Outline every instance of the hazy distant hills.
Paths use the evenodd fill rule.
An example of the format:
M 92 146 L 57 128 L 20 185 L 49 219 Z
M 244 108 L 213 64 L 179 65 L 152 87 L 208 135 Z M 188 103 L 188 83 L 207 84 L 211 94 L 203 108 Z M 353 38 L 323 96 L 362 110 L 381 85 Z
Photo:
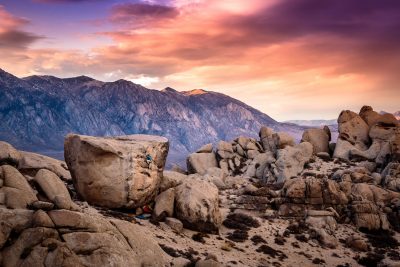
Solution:
M 333 120 L 289 120 L 284 122 L 287 123 L 291 123 L 303 126 L 316 127 L 322 127 L 326 125 L 335 125 L 337 124 L 337 120 L 335 119 L 331 119 Z
M 256 136 L 261 126 L 266 125 L 278 131 L 288 131 L 300 140 L 303 128 L 293 124 L 279 123 L 267 115 L 237 100 L 223 94 L 201 90 L 194 90 L 186 92 L 179 92 L 171 88 L 167 88 L 161 91 L 148 89 L 142 86 L 123 80 L 112 82 L 101 82 L 85 76 L 63 79 L 51 76 L 33 76 L 20 79 L 0 69 L 0 140 L 8 141 L 19 148 L 49 154 L 56 152 L 62 155 L 64 136 L 70 132 L 99 136 L 133 134 L 139 133 L 161 135 L 167 137 L 171 143 L 169 162 L 183 162 L 189 152 L 194 151 L 203 144 L 220 140 L 229 140 L 241 135 Z

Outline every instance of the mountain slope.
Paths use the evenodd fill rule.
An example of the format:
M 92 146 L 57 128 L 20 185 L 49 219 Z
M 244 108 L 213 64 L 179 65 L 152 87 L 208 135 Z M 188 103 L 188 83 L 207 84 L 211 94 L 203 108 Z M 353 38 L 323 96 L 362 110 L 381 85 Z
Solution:
M 301 132 L 302 127 L 281 124 L 257 110 L 237 100 L 222 94 L 198 89 L 186 92 L 179 92 L 171 88 L 167 88 L 161 91 L 148 89 L 142 86 L 123 80 L 112 82 L 101 82 L 85 76 L 63 79 L 50 76 L 32 76 L 21 79 L 0 70 L 0 140 L 8 141 L 21 149 L 50 153 L 50 151 L 62 151 L 64 136 L 70 132 L 99 136 L 133 134 L 140 133 L 160 135 L 167 137 L 171 143 L 169 162 L 182 162 L 188 153 L 195 150 L 205 143 L 232 139 L 240 135 L 256 136 L 262 125 L 267 125 L 277 130 L 288 130 L 296 134 Z

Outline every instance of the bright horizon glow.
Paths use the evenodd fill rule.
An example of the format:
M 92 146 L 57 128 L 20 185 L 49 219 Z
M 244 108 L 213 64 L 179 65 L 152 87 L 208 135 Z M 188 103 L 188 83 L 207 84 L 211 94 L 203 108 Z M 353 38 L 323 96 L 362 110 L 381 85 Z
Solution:
M 223 93 L 242 101 L 279 121 L 292 120 L 335 119 L 343 108 L 358 112 L 363 105 L 370 105 L 377 111 L 394 112 L 400 110 L 399 100 L 400 38 L 397 32 L 399 26 L 400 2 L 393 0 L 356 0 L 347 2 L 311 0 L 258 0 L 219 2 L 208 0 L 154 0 L 150 1 L 128 0 L 2 0 L 0 4 L 0 40 L 1 68 L 19 77 L 34 75 L 52 75 L 63 78 L 84 75 L 103 81 L 113 81 L 122 79 L 160 90 L 168 86 L 182 92 L 198 88 Z

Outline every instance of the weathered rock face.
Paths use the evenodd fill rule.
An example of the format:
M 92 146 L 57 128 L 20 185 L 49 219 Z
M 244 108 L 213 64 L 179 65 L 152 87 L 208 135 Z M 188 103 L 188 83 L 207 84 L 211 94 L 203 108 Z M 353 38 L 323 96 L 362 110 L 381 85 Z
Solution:
M 318 179 L 309 177 L 305 179 L 303 178 L 297 178 L 291 179 L 286 181 L 283 190 L 283 196 L 287 198 L 291 204 L 292 203 L 308 204 L 317 205 L 323 204 L 330 205 L 343 205 L 348 203 L 348 199 L 345 194 L 340 188 L 339 184 L 331 180 L 325 179 Z
M 174 212 L 174 208 L 175 190 L 174 188 L 171 188 L 167 190 L 158 195 L 155 200 L 155 205 L 154 209 L 153 214 L 155 218 L 159 218 L 163 216 L 168 217 L 172 217 Z
M 366 122 L 357 114 L 353 112 L 347 110 L 341 112 L 338 119 L 339 129 L 339 138 L 347 141 L 356 146 L 357 148 L 364 149 L 369 142 L 369 135 L 368 137 L 369 128 Z
M 382 173 L 382 180 L 383 186 L 384 186 L 390 190 L 400 192 L 400 163 L 392 162 L 386 166 Z
M 351 208 L 352 208 L 354 214 L 353 221 L 355 225 L 359 228 L 365 228 L 371 230 L 376 229 L 380 229 L 389 230 L 389 223 L 385 214 L 379 211 L 379 209 L 373 202 L 367 201 L 353 201 Z
M 262 145 L 265 151 L 270 151 L 274 153 L 275 154 L 276 153 L 278 149 L 282 149 L 288 146 L 294 146 L 295 144 L 294 138 L 287 133 L 283 132 L 279 132 L 275 133 L 271 128 L 266 127 L 262 127 L 260 130 L 259 134 Z
M 194 173 L 205 174 L 206 170 L 213 167 L 217 167 L 218 166 L 215 154 L 212 152 L 210 153 L 194 153 L 190 155 L 187 159 L 187 168 L 189 173 Z
M 339 138 L 338 138 L 333 155 L 334 158 L 338 158 L 348 160 L 350 159 L 350 151 L 354 149 L 357 149 L 351 143 L 343 139 Z
M 5 267 L 22 266 L 39 266 L 38 263 L 44 263 L 44 266 L 151 266 L 169 266 L 169 256 L 164 253 L 154 240 L 147 236 L 141 227 L 126 221 L 110 220 L 98 215 L 88 214 L 63 210 L 52 211 L 48 213 L 40 210 L 35 212 L 21 209 L 12 210 L 0 208 L 0 218 L 4 227 L 0 228 L 0 248 L 1 252 L 0 265 Z M 13 242 L 6 243 L 9 238 Z
M 262 127 L 260 130 L 259 134 L 264 150 L 268 151 L 272 151 L 276 148 L 275 147 L 274 141 L 272 136 L 274 133 L 273 129 L 266 127 Z
M 175 171 L 171 171 L 165 170 L 163 174 L 163 175 L 160 187 L 160 192 L 162 192 L 170 188 L 176 187 L 177 186 L 181 184 L 188 176 L 184 174 Z
M 154 136 L 142 135 L 134 135 L 109 138 L 93 137 L 70 134 L 65 138 L 65 158 L 72 175 L 75 187 L 78 193 L 91 204 L 112 208 L 127 208 L 138 207 L 147 203 L 153 200 L 159 188 L 169 146 L 166 138 Z
M 361 109 L 359 114 L 362 119 L 367 123 L 369 127 L 371 127 L 378 123 L 380 124 L 393 125 L 393 124 L 397 126 L 398 122 L 396 118 L 393 114 L 385 113 L 387 114 L 380 114 L 373 110 L 373 108 L 369 106 L 363 106 Z
M 69 209 L 74 208 L 75 204 L 72 201 L 69 193 L 67 189 L 64 184 L 57 175 L 50 171 L 46 169 L 40 169 L 37 173 L 34 179 L 46 195 L 48 199 L 61 209 Z
M 192 229 L 204 232 L 214 233 L 218 232 L 218 229 L 221 223 L 221 215 L 219 209 L 218 187 L 206 181 L 195 179 L 186 179 L 181 185 L 175 188 L 175 210 L 177 218 L 181 220 L 186 228 Z
M 303 142 L 293 147 L 289 146 L 284 149 L 278 150 L 277 157 L 276 166 L 278 174 L 276 183 L 284 183 L 286 180 L 296 176 L 304 169 L 304 164 L 311 158 L 313 151 L 313 146 L 307 142 Z
M 354 160 L 358 161 L 363 160 L 375 161 L 379 168 L 384 167 L 389 161 L 399 159 L 399 155 L 400 131 L 399 123 L 392 114 L 385 114 L 381 115 L 376 112 L 369 106 L 365 106 L 361 108 L 359 115 L 353 112 L 347 111 L 343 111 L 338 119 L 339 125 L 339 136 L 334 153 L 334 157 L 349 160 Z
M 307 129 L 303 134 L 302 138 L 302 142 L 308 142 L 312 144 L 313 146 L 313 150 L 314 154 L 316 154 L 322 152 L 329 152 L 329 143 L 330 137 L 325 130 L 321 129 Z
M 16 209 L 27 208 L 27 206 L 38 200 L 37 199 L 36 194 L 29 184 L 25 178 L 18 170 L 13 167 L 9 165 L 5 165 L 0 167 L 0 176 L 4 182 L 3 187 L 0 188 L 0 193 L 4 193 L 4 200 L 6 207 Z
M 132 223 L 108 218 L 101 215 L 96 211 L 85 204 L 82 208 L 73 202 L 63 181 L 54 173 L 45 168 L 39 169 L 34 177 L 24 175 L 10 165 L 2 165 L 0 171 L 0 266 L 10 267 L 17 266 L 132 266 L 170 266 L 170 257 L 164 253 L 154 240 L 150 238 L 143 228 Z M 173 210 L 173 203 L 169 205 Z

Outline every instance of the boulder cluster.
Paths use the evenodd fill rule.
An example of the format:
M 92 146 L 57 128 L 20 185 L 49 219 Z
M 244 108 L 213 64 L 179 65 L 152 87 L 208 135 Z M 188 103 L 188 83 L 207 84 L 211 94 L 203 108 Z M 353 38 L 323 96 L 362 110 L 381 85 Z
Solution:
M 148 237 L 138 225 L 126 221 L 103 216 L 86 204 L 76 200 L 76 192 L 72 183 L 72 178 L 83 169 L 75 168 L 72 177 L 66 164 L 57 160 L 37 154 L 19 151 L 7 143 L 0 142 L 0 262 L 0 266 L 8 267 L 21 266 L 170 266 L 171 258 L 158 245 L 155 241 Z M 93 164 L 98 167 L 97 173 L 106 173 L 107 169 L 106 160 L 114 156 L 112 148 L 108 146 L 110 152 L 105 152 L 98 147 L 92 147 L 91 153 L 103 153 L 101 157 L 93 157 L 81 158 L 81 168 L 88 168 L 86 174 L 91 173 L 88 165 Z M 78 180 L 73 180 L 89 188 L 93 185 L 87 180 L 94 177 L 92 176 L 79 176 Z M 103 200 L 106 207 L 115 203 L 109 200 L 114 198 L 106 193 Z M 118 172 L 106 182 L 117 187 Z M 84 196 L 98 204 L 90 195 L 91 191 L 84 188 Z M 154 154 L 146 150 L 157 159 L 158 153 L 165 153 L 161 148 Z M 131 160 L 137 160 L 131 153 Z M 66 138 L 67 144 L 70 139 L 75 137 Z M 137 150 L 142 150 L 141 145 Z
M 164 170 L 169 144 L 167 138 L 145 135 L 135 135 L 115 137 L 95 137 L 70 134 L 65 137 L 65 162 L 36 154 L 17 150 L 9 144 L 0 141 L 0 266 L 220 266 L 216 257 L 208 254 L 205 259 L 195 258 L 188 252 L 181 252 L 156 242 L 150 233 L 151 227 L 144 227 L 142 221 L 149 219 L 154 228 L 168 226 L 176 236 L 182 237 L 187 229 L 201 233 L 193 235 L 193 240 L 203 243 L 208 234 L 214 234 L 225 243 L 221 249 L 228 251 L 235 247 L 231 242 L 245 242 L 253 228 L 261 228 L 266 219 L 270 225 L 276 218 L 290 220 L 290 224 L 282 234 L 275 233 L 275 244 L 285 244 L 285 238 L 294 233 L 298 241 L 316 240 L 322 247 L 336 249 L 342 242 L 354 250 L 367 252 L 371 249 L 360 236 L 350 235 L 344 241 L 337 238 L 336 233 L 339 226 L 345 224 L 364 231 L 400 231 L 400 124 L 391 114 L 380 115 L 369 107 L 363 107 L 359 114 L 344 110 L 338 118 L 339 136 L 336 143 L 332 142 L 330 127 L 306 129 L 299 144 L 289 134 L 262 127 L 258 139 L 241 136 L 230 142 L 226 141 L 205 145 L 187 157 L 187 172 L 179 168 Z M 261 235 L 250 238 L 255 245 L 262 244 L 255 252 L 276 256 L 283 261 L 286 257 L 282 252 L 269 246 Z M 231 229 L 224 239 L 220 234 Z M 321 264 L 322 259 L 313 259 Z

